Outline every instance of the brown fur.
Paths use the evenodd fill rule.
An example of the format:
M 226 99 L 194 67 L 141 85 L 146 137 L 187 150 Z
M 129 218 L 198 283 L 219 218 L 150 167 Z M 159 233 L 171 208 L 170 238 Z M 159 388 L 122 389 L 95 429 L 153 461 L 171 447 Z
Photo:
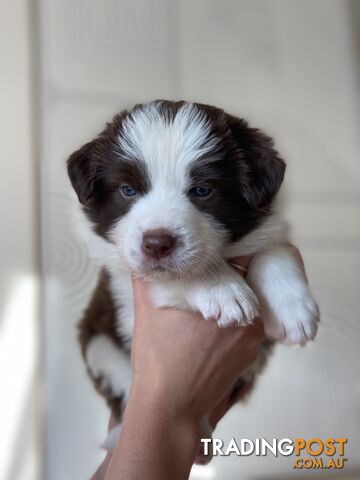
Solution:
M 115 325 L 116 319 L 116 311 L 109 287 L 109 275 L 105 270 L 101 270 L 99 276 L 98 283 L 93 293 L 90 301 L 78 325 L 78 337 L 83 357 L 86 364 L 86 353 L 87 347 L 91 339 L 96 335 L 101 334 L 105 334 L 115 343 L 117 347 L 126 351 L 124 343 L 116 331 Z M 102 377 L 94 377 L 90 369 L 87 369 L 88 373 L 91 378 L 96 389 L 105 399 L 117 418 L 121 418 L 123 403 L 121 397 L 114 397 L 102 387 Z

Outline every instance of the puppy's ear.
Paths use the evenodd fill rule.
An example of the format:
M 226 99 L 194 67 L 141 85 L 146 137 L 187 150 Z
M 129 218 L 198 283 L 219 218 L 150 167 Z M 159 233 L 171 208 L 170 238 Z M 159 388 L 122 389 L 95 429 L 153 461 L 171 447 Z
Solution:
M 244 196 L 250 206 L 257 208 L 265 208 L 269 206 L 279 189 L 283 180 L 286 164 L 279 156 L 273 145 L 273 140 L 257 129 L 249 127 L 246 121 L 229 115 L 228 122 L 234 139 L 242 155 L 247 167 L 247 181 L 244 187 Z
M 93 159 L 94 141 L 86 144 L 72 154 L 67 161 L 67 170 L 72 185 L 81 203 L 85 204 L 94 193 L 94 185 L 96 178 L 96 165 Z

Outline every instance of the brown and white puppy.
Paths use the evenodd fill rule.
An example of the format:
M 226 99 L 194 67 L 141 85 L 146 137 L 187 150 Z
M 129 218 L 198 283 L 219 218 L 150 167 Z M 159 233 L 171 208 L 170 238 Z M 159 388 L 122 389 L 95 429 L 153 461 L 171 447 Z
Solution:
M 129 358 L 134 317 L 131 283 L 131 274 L 143 277 L 151 282 L 153 300 L 158 307 L 176 307 L 200 312 L 204 318 L 217 321 L 219 326 L 248 325 L 260 312 L 268 337 L 289 344 L 302 344 L 315 337 L 318 320 L 318 309 L 301 272 L 286 247 L 287 237 L 285 223 L 272 211 L 272 204 L 283 180 L 285 165 L 274 148 L 272 140 L 257 129 L 250 128 L 246 121 L 227 114 L 221 109 L 205 105 L 185 102 L 154 101 L 117 114 L 99 136 L 72 154 L 68 161 L 68 174 L 82 205 L 87 227 L 86 236 L 90 252 L 99 259 L 103 267 L 98 286 L 80 325 L 80 339 L 88 370 L 98 389 L 121 414 L 121 401 L 126 399 L 131 377 Z M 241 255 L 254 255 L 248 274 L 248 283 L 229 266 L 227 259 Z M 266 341 L 260 360 L 244 377 L 243 381 L 251 381 L 271 342 Z

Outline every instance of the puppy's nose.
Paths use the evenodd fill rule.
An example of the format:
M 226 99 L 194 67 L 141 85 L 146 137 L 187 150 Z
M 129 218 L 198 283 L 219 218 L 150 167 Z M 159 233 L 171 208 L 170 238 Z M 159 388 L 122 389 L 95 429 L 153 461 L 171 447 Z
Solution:
M 149 257 L 159 259 L 168 256 L 172 252 L 174 248 L 176 243 L 176 239 L 170 234 L 170 232 L 164 229 L 155 229 L 153 230 L 149 230 L 144 233 L 141 247 L 144 254 Z

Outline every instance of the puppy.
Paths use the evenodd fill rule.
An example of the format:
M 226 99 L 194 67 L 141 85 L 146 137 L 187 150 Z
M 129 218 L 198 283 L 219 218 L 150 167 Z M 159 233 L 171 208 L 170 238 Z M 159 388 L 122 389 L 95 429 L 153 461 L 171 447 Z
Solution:
M 272 140 L 259 130 L 248 126 L 247 122 L 209 105 L 161 100 L 136 106 L 115 116 L 98 137 L 71 155 L 68 161 L 68 175 L 82 205 L 86 228 L 86 239 L 91 254 L 99 259 L 103 267 L 96 290 L 80 323 L 80 342 L 88 371 L 96 387 L 116 412 L 120 419 L 130 386 L 131 374 L 129 357 L 134 319 L 131 275 L 139 276 L 150 282 L 153 302 L 159 307 L 173 307 L 200 312 L 205 320 L 217 321 L 220 327 L 249 325 L 257 315 L 261 315 L 267 337 L 258 359 L 237 383 L 237 389 L 252 382 L 268 354 L 274 340 L 289 344 L 304 344 L 315 337 L 319 316 L 318 309 L 302 273 L 289 252 L 286 224 L 274 211 L 273 201 L 283 181 L 285 164 L 274 148 Z M 246 281 L 229 264 L 228 259 L 243 255 L 253 255 Z M 117 435 L 113 434 L 106 446 L 110 449 Z M 209 430 L 204 420 L 204 430 Z

